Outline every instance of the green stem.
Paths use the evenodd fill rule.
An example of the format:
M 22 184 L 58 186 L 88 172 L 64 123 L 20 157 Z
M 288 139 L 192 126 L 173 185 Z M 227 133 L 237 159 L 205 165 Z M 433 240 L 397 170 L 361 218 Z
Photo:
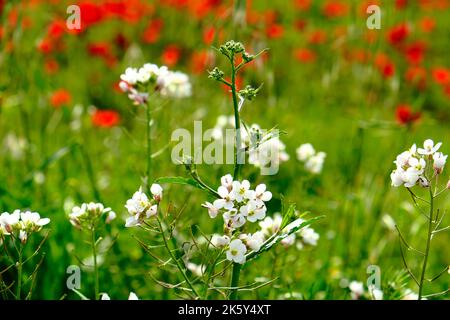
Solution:
M 22 258 L 22 245 L 20 245 L 20 248 L 18 252 L 18 263 L 17 267 L 18 273 L 18 282 L 17 287 L 16 300 L 21 300 L 22 281 L 22 267 L 23 263 Z
M 96 301 L 99 297 L 99 277 L 98 273 L 97 256 L 96 245 L 95 228 L 93 228 L 92 231 L 92 236 L 91 240 L 92 246 L 93 255 L 94 267 L 95 287 L 95 299 Z
M 236 149 L 234 160 L 234 174 L 233 176 L 235 180 L 239 179 L 240 173 L 240 169 L 242 162 L 242 156 L 243 156 L 241 148 L 241 133 L 240 128 L 241 126 L 238 101 L 236 83 L 236 69 L 234 63 L 234 58 L 231 58 L 232 72 L 231 86 L 233 102 L 234 114 L 235 121 L 236 135 L 235 144 L 236 142 L 235 151 Z
M 423 291 L 423 284 L 424 282 L 427 265 L 430 248 L 431 240 L 433 229 L 433 220 L 434 200 L 434 196 L 433 194 L 431 184 L 429 188 L 430 200 L 430 211 L 428 219 L 429 219 L 428 230 L 426 249 L 424 255 L 424 259 L 420 278 L 419 283 L 419 290 L 418 299 L 421 300 Z
M 237 288 L 239 284 L 240 273 L 242 265 L 237 263 L 234 263 L 233 265 L 231 281 L 230 286 L 231 287 L 230 292 L 229 299 L 232 300 L 237 300 L 238 296 L 237 297 L 238 292 Z
M 147 102 L 146 115 L 146 122 L 147 120 L 146 127 L 147 151 L 147 191 L 149 195 L 150 193 L 151 179 L 152 157 L 151 133 L 151 110 L 150 101 Z
M 195 295 L 197 297 L 199 297 L 199 295 L 187 276 L 184 269 L 181 265 L 179 261 L 174 255 L 165 236 L 163 228 L 159 217 L 157 217 L 157 220 L 160 231 L 163 239 L 164 245 L 170 256 L 175 263 L 186 282 L 189 287 Z

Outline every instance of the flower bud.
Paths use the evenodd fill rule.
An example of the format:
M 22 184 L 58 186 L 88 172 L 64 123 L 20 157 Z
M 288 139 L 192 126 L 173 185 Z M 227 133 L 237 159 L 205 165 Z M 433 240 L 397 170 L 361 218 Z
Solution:
M 422 177 L 420 177 L 419 180 L 419 185 L 424 188 L 428 188 L 430 186 L 429 182 L 426 178 Z

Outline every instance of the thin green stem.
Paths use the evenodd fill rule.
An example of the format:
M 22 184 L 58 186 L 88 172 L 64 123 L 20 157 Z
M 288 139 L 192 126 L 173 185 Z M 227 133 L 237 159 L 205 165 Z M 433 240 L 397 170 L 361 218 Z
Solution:
M 239 284 L 240 273 L 242 265 L 238 263 L 234 263 L 233 265 L 231 281 L 230 286 L 231 287 L 230 292 L 229 299 L 232 300 L 237 300 L 238 296 L 238 290 L 237 288 Z
M 20 245 L 20 247 L 18 251 L 18 265 L 17 263 L 18 276 L 17 287 L 16 300 L 21 300 L 22 281 L 23 262 L 22 249 L 22 245 Z
M 147 191 L 149 195 L 150 193 L 151 179 L 152 159 L 152 155 L 151 134 L 151 108 L 150 101 L 149 99 L 147 103 L 146 114 L 146 128 L 147 150 L 147 172 L 146 170 L 147 176 Z
M 166 249 L 182 275 L 185 280 L 187 284 L 194 294 L 198 297 L 200 296 L 196 290 L 187 276 L 184 269 L 181 265 L 179 261 L 174 255 L 165 236 L 164 230 L 161 222 L 159 217 L 157 217 L 157 220 L 160 231 L 163 239 L 164 245 Z
M 97 256 L 96 243 L 95 228 L 93 228 L 91 234 L 92 236 L 91 241 L 93 256 L 94 267 L 95 287 L 95 299 L 96 301 L 99 297 L 99 277 L 98 273 Z
M 234 174 L 233 176 L 235 180 L 239 179 L 240 173 L 240 167 L 243 162 L 241 146 L 241 133 L 240 128 L 241 126 L 238 101 L 236 83 L 236 69 L 234 63 L 234 57 L 229 60 L 231 61 L 232 71 L 231 86 L 233 102 L 234 114 L 236 132 L 236 136 L 235 143 L 236 143 L 235 150 L 236 150 L 234 160 Z
M 428 225 L 428 231 L 426 249 L 424 255 L 424 259 L 419 282 L 419 289 L 418 300 L 422 300 L 423 289 L 423 285 L 425 277 L 428 259 L 430 248 L 431 241 L 433 230 L 433 221 L 434 201 L 434 197 L 431 185 L 429 188 L 430 202 L 430 209 Z

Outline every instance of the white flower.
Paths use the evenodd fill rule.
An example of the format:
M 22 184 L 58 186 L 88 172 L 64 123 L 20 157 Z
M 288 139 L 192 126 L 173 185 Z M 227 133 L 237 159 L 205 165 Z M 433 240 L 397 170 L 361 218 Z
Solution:
M 235 194 L 232 190 L 228 190 L 225 186 L 221 186 L 218 188 L 218 192 L 219 196 L 223 199 L 218 199 L 217 204 L 215 201 L 215 204 L 219 209 L 224 208 L 228 210 L 232 209 L 234 206 Z
M 229 261 L 232 261 L 236 263 L 243 264 L 245 263 L 246 259 L 245 255 L 247 251 L 246 247 L 240 239 L 236 239 L 230 242 L 229 249 L 226 253 L 226 256 Z
M 87 227 L 85 228 L 92 229 L 97 224 L 101 216 L 106 216 L 105 222 L 108 223 L 115 218 L 115 213 L 108 207 L 106 209 L 102 203 L 92 203 L 84 203 L 80 206 L 73 207 L 72 211 L 69 215 L 69 219 L 72 225 L 78 228 Z
M 126 72 L 120 76 L 120 79 L 131 85 L 135 85 L 138 81 L 139 76 L 138 71 L 136 68 L 128 68 L 124 71 Z
M 370 285 L 368 289 L 371 294 L 372 298 L 375 300 L 383 300 L 383 295 L 384 297 L 383 291 L 378 288 L 377 289 L 374 285 Z
M 288 247 L 294 244 L 296 239 L 296 235 L 294 234 L 292 234 L 286 237 L 281 240 L 281 244 L 286 247 Z
M 306 244 L 313 245 L 311 246 L 316 246 L 319 238 L 320 237 L 319 234 L 314 231 L 314 229 L 307 227 L 300 230 L 300 234 L 302 237 L 302 241 Z
M 360 296 L 364 294 L 364 287 L 362 282 L 353 281 L 349 283 L 349 288 L 351 292 L 352 299 L 355 300 L 359 298 Z
M 161 89 L 161 95 L 176 98 L 182 98 L 191 96 L 192 90 L 191 84 L 187 75 L 181 72 L 169 72 L 163 76 L 158 77 L 158 85 Z
M 134 292 L 130 292 L 128 299 L 129 300 L 139 300 L 139 298 L 137 296 Z
M 322 152 L 319 152 L 315 155 L 314 155 L 308 159 L 305 163 L 305 169 L 311 173 L 315 174 L 319 174 L 322 170 L 324 162 L 326 157 L 326 153 Z
M 159 184 L 152 184 L 150 190 L 152 194 L 154 199 L 158 202 L 162 199 L 163 189 Z
M 250 249 L 256 252 L 259 251 L 264 242 L 264 236 L 262 232 L 258 231 L 253 234 L 249 234 L 247 235 L 243 234 L 240 238 L 245 242 L 249 249 Z
M 136 192 L 134 193 L 132 198 L 128 200 L 125 206 L 131 216 L 132 217 L 127 218 L 125 226 L 128 227 L 138 226 L 142 224 L 142 223 L 145 218 L 149 218 L 156 215 L 158 207 L 155 203 L 149 200 L 146 194 L 142 192 L 142 187 Z M 153 195 L 154 201 L 160 201 L 162 194 L 162 188 L 156 184 L 151 185 L 151 191 Z
M 447 157 L 449 156 L 445 155 L 445 157 L 442 152 L 436 152 L 433 156 L 434 164 L 433 162 L 433 167 L 437 173 L 441 173 L 446 163 Z
M 410 188 L 416 185 L 420 177 L 418 173 L 413 170 L 411 171 L 406 170 L 408 171 L 404 172 L 403 171 L 402 178 L 403 176 L 404 185 L 405 187 Z
M 424 159 L 422 158 L 418 159 L 414 157 L 411 157 L 408 162 L 409 167 L 407 170 L 407 171 L 420 175 L 423 173 L 426 166 L 426 163 Z
M 217 215 L 220 209 L 220 208 L 217 207 L 217 201 L 219 200 L 215 200 L 213 204 L 209 203 L 211 202 L 207 202 L 204 204 L 202 204 L 202 206 L 208 209 L 208 213 L 211 218 L 216 218 Z
M 229 237 L 225 235 L 221 236 L 217 234 L 214 234 L 211 239 L 211 242 L 214 246 L 219 247 L 224 247 L 230 243 L 230 239 Z
M 431 155 L 435 153 L 441 147 L 442 143 L 440 142 L 435 145 L 434 144 L 433 140 L 429 139 L 428 139 L 424 141 L 423 148 L 418 148 L 417 151 L 419 154 L 424 155 Z
M 14 230 L 12 229 L 20 228 L 19 222 L 20 220 L 20 210 L 15 210 L 11 215 L 7 212 L 2 213 L 1 217 L 0 218 L 4 227 L 7 232 L 11 232 Z
M 48 218 L 41 218 L 39 214 L 40 213 L 27 211 L 25 212 L 21 212 L 20 216 L 23 223 L 25 229 L 30 228 L 41 227 L 48 224 L 51 220 Z
M 313 146 L 309 143 L 304 143 L 306 144 L 303 144 L 298 148 L 296 150 L 298 160 L 303 161 L 305 161 L 311 157 L 315 154 L 315 150 Z
M 101 296 L 101 300 L 111 300 L 108 294 L 106 293 L 102 293 Z
M 240 227 L 244 225 L 246 221 L 245 216 L 241 213 L 237 213 L 237 209 L 231 209 L 231 210 L 225 213 L 224 213 L 223 217 L 226 224 L 228 226 L 234 229 L 240 228 Z
M 243 180 L 242 183 L 238 181 L 233 181 L 232 186 L 232 191 L 234 194 L 234 198 L 237 202 L 241 202 L 245 199 L 250 199 L 253 195 L 253 194 L 250 190 L 250 184 L 248 180 Z
M 233 176 L 232 178 L 231 174 L 224 175 L 226 176 L 221 177 L 221 185 L 225 187 L 229 190 L 233 189 L 232 188 L 233 180 Z
M 259 222 L 259 226 L 261 227 L 261 231 L 267 236 L 270 236 L 275 233 L 278 232 L 281 226 L 282 220 L 282 216 L 278 213 L 276 213 L 273 218 L 269 216 L 264 219 L 264 220 Z
M 398 168 L 402 168 L 408 166 L 408 165 L 410 158 L 416 156 L 417 149 L 416 144 L 412 144 L 414 145 L 408 150 L 403 152 L 399 155 L 397 156 L 395 161 L 394 162 L 397 166 Z
M 404 174 L 404 170 L 400 168 L 397 169 L 392 171 L 392 172 L 390 176 L 391 180 L 391 185 L 395 187 L 398 187 L 404 184 L 403 178 Z
M 250 200 L 247 205 L 245 205 L 240 208 L 240 212 L 247 220 L 251 222 L 255 222 L 259 220 L 263 220 L 265 218 L 266 212 L 266 206 L 258 207 L 256 202 L 251 200 Z
M 266 191 L 266 185 L 264 184 L 260 184 L 256 187 L 255 192 L 255 199 L 257 203 L 258 206 L 262 206 L 264 203 L 262 202 L 267 202 L 271 200 L 272 196 L 272 194 L 270 191 Z
M 26 231 L 24 230 L 20 230 L 19 233 L 19 238 L 23 244 L 25 244 L 28 238 L 28 235 Z
M 105 221 L 108 224 L 112 222 L 117 216 L 115 212 L 114 211 L 110 211 L 107 215 L 107 217 Z

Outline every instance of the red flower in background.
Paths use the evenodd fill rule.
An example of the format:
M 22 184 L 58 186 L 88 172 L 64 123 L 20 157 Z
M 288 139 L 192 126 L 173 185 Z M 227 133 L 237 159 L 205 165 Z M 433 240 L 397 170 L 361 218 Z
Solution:
M 66 29 L 66 22 L 63 20 L 58 19 L 51 22 L 51 23 L 48 28 L 48 32 L 47 33 L 49 37 L 53 40 L 58 39 L 65 33 Z
M 423 67 L 417 66 L 411 66 L 406 70 L 405 75 L 405 80 L 409 83 L 416 86 L 420 89 L 424 89 L 426 85 L 426 76 L 427 72 L 426 71 Z
M 349 7 L 346 3 L 339 1 L 333 0 L 335 1 L 327 1 L 323 7 L 322 10 L 324 15 L 329 18 L 336 18 L 344 16 L 348 13 L 349 9 Z
M 310 8 L 311 4 L 311 0 L 295 0 L 295 4 L 296 8 L 300 10 L 301 11 L 306 11 Z
M 99 22 L 103 19 L 103 11 L 100 5 L 96 4 L 92 2 L 86 1 L 87 2 L 79 3 L 78 5 L 80 9 L 81 19 L 81 29 L 84 30 L 88 27 Z
M 307 48 L 299 48 L 294 51 L 294 57 L 299 61 L 305 63 L 314 62 L 316 59 L 316 53 L 313 51 Z
M 418 121 L 421 117 L 421 113 L 419 112 L 414 112 L 410 106 L 408 105 L 402 104 L 397 107 L 396 112 L 396 118 L 399 124 L 404 125 L 411 125 Z
M 392 77 L 395 73 L 395 67 L 394 63 L 390 60 L 388 56 L 382 53 L 378 53 L 375 58 L 375 64 L 380 72 L 384 78 L 388 78 Z
M 159 19 L 155 19 L 151 21 L 150 21 L 143 34 L 143 40 L 145 43 L 152 44 L 158 41 L 160 37 L 161 31 L 163 27 L 163 20 Z
M 436 23 L 434 19 L 430 17 L 424 17 L 420 22 L 420 26 L 423 32 L 431 32 L 434 30 Z
M 400 24 L 395 26 L 390 29 L 387 36 L 389 43 L 395 46 L 401 44 L 408 36 L 410 32 L 408 25 L 406 23 L 402 23 Z
M 59 89 L 52 93 L 50 100 L 50 103 L 53 107 L 58 108 L 62 106 L 66 105 L 70 103 L 72 98 L 71 97 L 71 93 L 64 89 Z
M 210 45 L 213 43 L 216 32 L 216 29 L 213 27 L 207 27 L 203 32 L 203 42 L 208 45 Z
M 120 116 L 118 112 L 113 110 L 98 110 L 98 109 L 92 114 L 91 118 L 92 124 L 95 126 L 105 128 L 110 128 L 116 126 L 120 123 Z
M 406 8 L 406 7 L 408 4 L 408 0 L 395 0 L 395 7 L 398 9 L 402 9 Z
M 205 51 L 195 52 L 193 53 L 191 59 L 190 68 L 191 66 L 192 73 L 196 74 L 200 74 L 206 71 L 207 68 L 210 63 L 210 55 L 208 51 L 204 50 Z
M 44 65 L 46 73 L 51 74 L 52 74 L 56 73 L 59 69 L 59 65 L 57 61 L 53 59 L 49 59 L 47 60 L 46 60 Z
M 450 83 L 450 72 L 448 69 L 441 67 L 436 67 L 438 68 L 434 68 L 432 71 L 433 78 L 435 82 L 441 85 L 445 85 Z
M 325 43 L 327 38 L 327 34 L 325 31 L 321 30 L 315 30 L 309 35 L 308 42 L 311 44 L 321 44 Z
M 406 49 L 405 50 L 405 54 L 407 59 L 410 64 L 420 64 L 423 60 L 426 48 L 425 42 L 417 41 L 415 42 L 407 45 Z
M 266 34 L 268 38 L 274 39 L 282 37 L 284 33 L 284 28 L 282 25 L 274 23 L 271 24 L 266 27 Z
M 170 45 L 165 48 L 165 49 L 162 54 L 162 59 L 163 63 L 169 67 L 176 65 L 179 60 L 181 55 L 181 51 L 180 48 L 174 45 Z

